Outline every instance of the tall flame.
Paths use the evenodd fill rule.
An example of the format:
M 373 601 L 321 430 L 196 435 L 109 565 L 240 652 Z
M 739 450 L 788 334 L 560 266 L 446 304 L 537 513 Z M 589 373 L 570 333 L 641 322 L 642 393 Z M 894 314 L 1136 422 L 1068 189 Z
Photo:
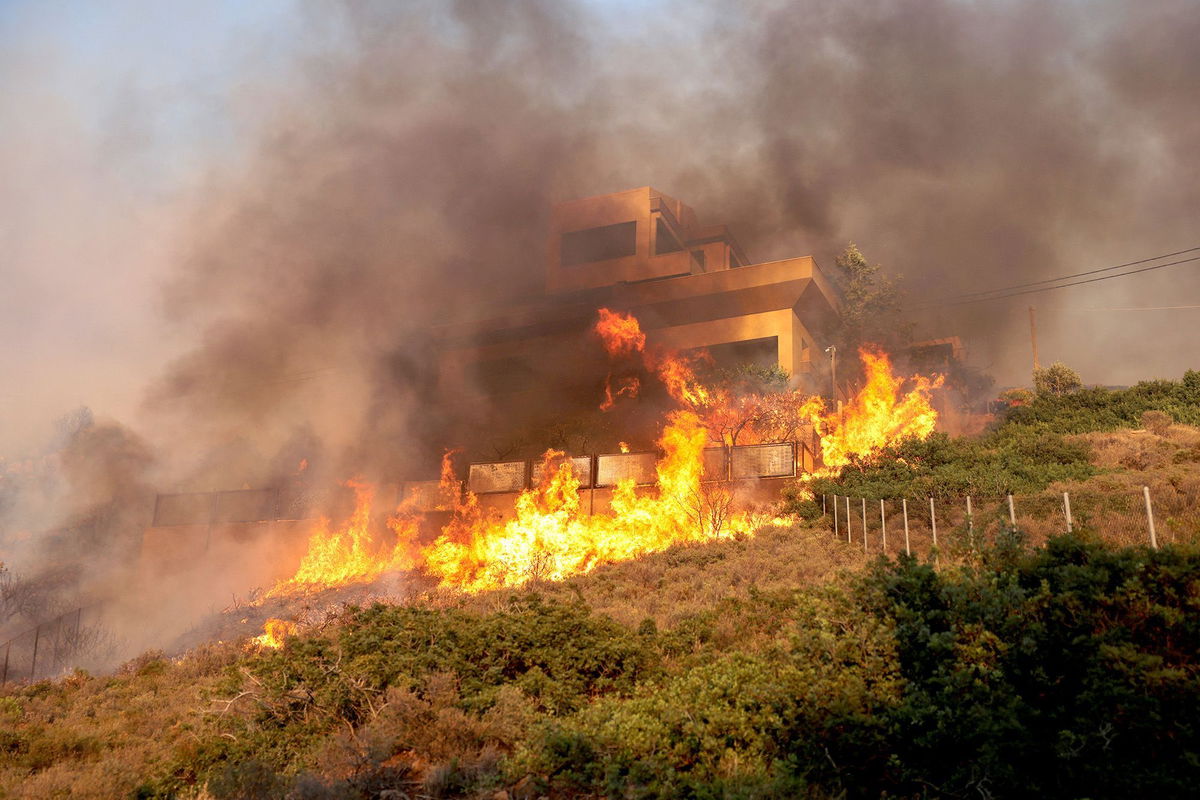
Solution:
M 410 517 L 394 517 L 387 522 L 396 535 L 393 544 L 379 540 L 372 526 L 372 512 L 373 488 L 358 479 L 344 483 L 355 492 L 355 508 L 346 525 L 339 529 L 332 529 L 329 518 L 320 518 L 309 539 L 307 550 L 295 575 L 288 580 L 277 583 L 265 596 L 271 597 L 331 586 L 373 580 L 385 572 L 413 568 L 415 564 L 409 549 L 416 533 L 416 520 Z
M 438 537 L 428 544 L 418 543 L 419 516 L 402 506 L 387 520 L 387 535 L 372 524 L 372 488 L 358 481 L 348 483 L 356 492 L 357 506 L 346 525 L 334 531 L 327 520 L 319 520 L 297 574 L 273 588 L 268 596 L 371 580 L 388 571 L 420 569 L 446 586 L 470 592 L 519 585 L 533 579 L 557 580 L 592 570 L 599 564 L 633 558 L 681 543 L 750 534 L 764 522 L 751 513 L 731 511 L 728 490 L 717 484 L 702 482 L 704 448 L 712 444 L 748 443 L 785 432 L 785 441 L 809 426 L 819 434 L 825 468 L 830 470 L 906 436 L 927 437 L 938 419 L 930 403 L 930 393 L 941 381 L 917 376 L 905 392 L 905 381 L 895 376 L 887 355 L 873 350 L 860 351 L 867 380 L 863 390 L 841 411 L 827 409 L 822 398 L 791 390 L 763 395 L 736 394 L 727 388 L 705 385 L 696 375 L 697 356 L 662 351 L 648 352 L 637 318 L 601 309 L 595 329 L 612 358 L 642 357 L 644 367 L 662 382 L 681 408 L 668 414 L 660 439 L 655 486 L 638 489 L 631 478 L 613 487 L 608 513 L 591 514 L 582 505 L 579 480 L 564 453 L 550 450 L 544 455 L 538 486 L 520 493 L 515 502 L 515 515 L 506 521 L 485 510 L 471 492 L 461 493 L 449 452 L 443 457 L 440 509 L 453 512 Z M 636 395 L 636 379 L 627 379 L 615 393 L 606 385 L 605 407 L 617 397 Z
M 904 381 L 893 374 L 890 360 L 886 354 L 863 348 L 859 353 L 866 373 L 866 385 L 843 410 L 840 416 L 835 412 L 823 414 L 814 419 L 821 441 L 823 460 L 826 468 L 845 466 L 853 456 L 865 455 L 906 437 L 926 438 L 936 429 L 937 413 L 930 404 L 931 391 L 942 385 L 942 375 L 932 379 L 917 375 L 912 379 L 913 387 L 907 392 L 900 391 Z
M 288 636 L 296 635 L 299 629 L 297 623 L 270 617 L 264 624 L 264 633 L 251 639 L 249 645 L 265 648 L 276 649 L 281 647 Z

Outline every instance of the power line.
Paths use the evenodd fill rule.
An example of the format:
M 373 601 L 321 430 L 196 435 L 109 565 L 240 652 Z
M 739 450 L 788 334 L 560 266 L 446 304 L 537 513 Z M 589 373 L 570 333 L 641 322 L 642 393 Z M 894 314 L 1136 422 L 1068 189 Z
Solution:
M 1138 307 L 1118 307 L 1096 308 L 1083 308 L 1077 310 L 1090 312 L 1101 311 L 1151 311 L 1174 310 L 1200 309 L 1200 305 L 1183 305 L 1179 306 Z
M 915 308 L 925 308 L 939 306 L 955 306 L 1008 298 L 1037 293 L 1113 279 L 1192 262 L 1200 261 L 1200 255 L 1190 258 L 1151 266 L 1112 275 L 1104 275 L 1094 278 L 1038 288 L 1031 288 L 1020 291 L 1010 291 L 1028 286 L 1059 281 L 1075 276 L 1064 276 L 1034 283 L 993 290 L 994 294 L 983 297 L 973 297 L 973 299 L 960 299 L 950 298 L 940 302 L 932 302 L 915 306 Z M 1117 268 L 1112 267 L 1076 274 L 1085 275 Z M 1146 259 L 1131 264 L 1144 263 L 1157 259 Z M 960 298 L 972 298 L 972 294 L 956 296 Z M 1190 252 L 1199 248 L 1192 248 L 1179 253 Z
M 1135 266 L 1200 250 L 1200 245 L 1182 250 L 1147 258 L 1092 270 L 1016 285 L 961 294 L 948 299 L 956 299 L 972 297 L 980 295 L 997 293 L 1046 284 L 1123 268 L 1131 266 Z

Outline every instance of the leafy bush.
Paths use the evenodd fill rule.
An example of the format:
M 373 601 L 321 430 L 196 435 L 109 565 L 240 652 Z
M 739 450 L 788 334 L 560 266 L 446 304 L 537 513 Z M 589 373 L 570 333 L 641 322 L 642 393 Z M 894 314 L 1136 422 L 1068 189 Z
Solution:
M 932 496 L 942 498 L 1040 491 L 1053 481 L 1087 478 L 1095 473 L 1088 461 L 1089 448 L 1083 443 L 1069 441 L 1056 433 L 1028 426 L 1009 425 L 978 439 L 934 434 L 925 440 L 907 439 L 865 457 L 856 458 L 835 477 L 814 480 L 811 485 L 814 492 L 877 498 L 918 497 Z
M 1074 370 L 1061 362 L 1055 362 L 1049 367 L 1036 369 L 1033 374 L 1036 394 L 1063 395 L 1077 390 L 1082 387 L 1082 382 L 1078 373 Z
M 550 789 L 615 797 L 920 796 L 935 787 L 941 796 L 1186 796 L 1200 777 L 1200 662 L 1200 620 L 1189 612 L 1200 577 L 1200 553 L 1186 549 L 1112 549 L 1079 535 L 1057 538 L 1033 553 L 1019 548 L 1019 535 L 993 546 L 972 568 L 940 571 L 909 558 L 880 563 L 845 603 L 803 601 L 794 607 L 790 644 L 757 654 L 730 652 L 643 687 L 634 697 L 608 697 L 564 719 L 547 722 L 511 766 L 516 774 L 533 769 Z
M 1005 412 L 1004 422 L 1036 426 L 1066 434 L 1140 427 L 1142 414 L 1147 411 L 1158 411 L 1170 415 L 1176 422 L 1200 426 L 1200 371 L 1188 370 L 1180 381 L 1159 380 L 1142 382 L 1123 390 L 1110 390 L 1099 387 L 1087 388 L 1064 395 L 1040 394 L 1027 404 L 1011 407 Z
M 1054 539 L 1046 548 L 977 571 L 941 572 L 907 559 L 879 571 L 872 583 L 879 596 L 875 611 L 894 621 L 900 673 L 907 683 L 902 702 L 889 711 L 890 740 L 898 769 L 880 790 L 904 794 L 932 785 L 947 795 L 986 793 L 999 796 L 1185 796 L 1200 778 L 1200 764 L 1193 755 L 1200 747 L 1200 620 L 1187 611 L 1200 577 L 1200 560 L 1195 552 L 1182 550 L 1111 549 L 1077 536 Z

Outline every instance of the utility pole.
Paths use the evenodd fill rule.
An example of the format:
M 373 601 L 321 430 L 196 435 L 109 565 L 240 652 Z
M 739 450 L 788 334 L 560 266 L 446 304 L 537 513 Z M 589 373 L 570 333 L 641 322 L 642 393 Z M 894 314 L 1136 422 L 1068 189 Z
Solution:
M 1031 305 L 1028 309 L 1029 313 L 1031 333 L 1031 339 L 1033 359 L 1033 367 L 1035 374 L 1040 367 L 1037 344 L 1035 308 Z
M 836 378 L 836 345 L 831 345 L 825 349 L 825 352 L 830 354 L 831 372 L 831 380 L 832 394 L 831 398 L 834 402 L 838 402 Z

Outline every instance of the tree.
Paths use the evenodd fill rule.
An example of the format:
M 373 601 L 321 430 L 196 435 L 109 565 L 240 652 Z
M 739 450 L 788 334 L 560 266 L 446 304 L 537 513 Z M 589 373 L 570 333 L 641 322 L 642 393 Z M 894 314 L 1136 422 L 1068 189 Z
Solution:
M 1034 370 L 1034 385 L 1036 393 L 1040 395 L 1064 395 L 1082 388 L 1082 382 L 1077 372 L 1061 362 L 1055 362 L 1051 366 Z
M 869 262 L 853 242 L 849 242 L 845 250 L 837 257 L 830 277 L 841 295 L 841 321 L 832 338 L 838 349 L 839 360 L 846 359 L 846 363 L 852 363 L 856 352 L 863 344 L 876 344 L 891 352 L 896 352 L 908 344 L 911 338 L 912 324 L 903 317 L 903 295 L 898 278 L 885 276 L 880 266 Z
M 819 401 L 805 393 L 788 389 L 788 374 L 777 366 L 766 367 L 753 364 L 743 364 L 733 369 L 717 369 L 702 378 L 711 400 L 698 410 L 703 425 L 713 437 L 728 448 L 742 444 L 793 441 L 810 425 L 819 407 Z

